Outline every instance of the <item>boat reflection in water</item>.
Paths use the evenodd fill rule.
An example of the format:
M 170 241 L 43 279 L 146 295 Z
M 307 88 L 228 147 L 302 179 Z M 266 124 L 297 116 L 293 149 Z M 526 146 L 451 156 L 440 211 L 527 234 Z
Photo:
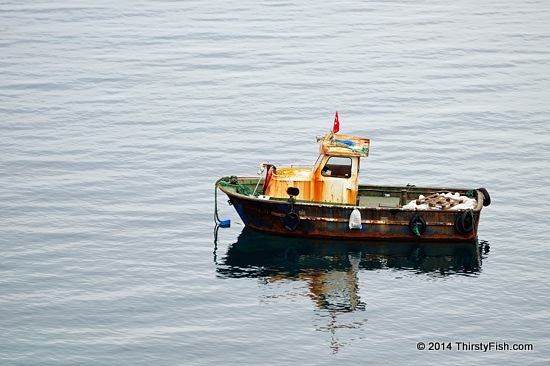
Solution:
M 279 237 L 254 231 L 245 227 L 235 243 L 229 246 L 226 255 L 222 258 L 217 258 L 217 244 L 214 251 L 217 275 L 223 278 L 259 278 L 267 284 L 279 281 L 299 281 L 307 285 L 307 294 L 313 301 L 321 312 L 327 312 L 331 319 L 328 326 L 320 327 L 333 333 L 331 347 L 336 353 L 340 345 L 335 338 L 335 328 L 340 326 L 335 318 L 337 314 L 350 313 L 356 311 L 365 310 L 366 305 L 359 295 L 359 286 L 358 273 L 362 271 L 392 269 L 400 270 L 405 274 L 421 274 L 438 277 L 444 277 L 452 275 L 478 275 L 481 269 L 482 259 L 488 252 L 490 246 L 485 242 L 428 243 L 402 242 L 370 242 L 366 243 L 343 241 L 315 240 L 300 238 Z
M 442 242 L 432 243 L 403 241 L 405 242 L 377 242 L 337 241 L 282 237 L 261 233 L 245 227 L 234 244 L 229 246 L 226 256 L 220 261 L 216 258 L 218 275 L 229 278 L 250 277 L 268 277 L 292 279 L 298 279 L 302 276 L 330 275 L 330 272 L 341 272 L 363 270 L 398 269 L 413 273 L 425 273 L 440 276 L 457 275 L 475 275 L 480 273 L 483 256 L 489 252 L 489 243 L 482 241 L 469 243 L 459 242 Z

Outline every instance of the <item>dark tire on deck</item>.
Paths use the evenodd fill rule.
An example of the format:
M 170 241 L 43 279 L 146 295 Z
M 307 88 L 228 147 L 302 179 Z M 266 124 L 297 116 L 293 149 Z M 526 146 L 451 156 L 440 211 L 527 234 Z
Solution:
M 482 187 L 477 189 L 478 191 L 482 192 L 483 196 L 483 206 L 488 206 L 491 204 L 491 200 L 490 196 L 488 192 L 485 188 Z

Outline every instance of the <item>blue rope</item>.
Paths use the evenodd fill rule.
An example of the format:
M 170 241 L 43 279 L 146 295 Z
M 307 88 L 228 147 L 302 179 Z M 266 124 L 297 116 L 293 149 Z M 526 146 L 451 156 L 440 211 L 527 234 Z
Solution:
M 333 139 L 333 142 L 338 143 L 340 143 L 349 146 L 349 147 L 354 146 L 355 146 L 355 142 L 354 142 L 351 140 L 347 140 Z

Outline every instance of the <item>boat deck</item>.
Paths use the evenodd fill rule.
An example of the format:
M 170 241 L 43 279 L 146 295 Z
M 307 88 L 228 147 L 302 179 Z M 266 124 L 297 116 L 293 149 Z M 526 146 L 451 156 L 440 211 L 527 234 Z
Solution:
M 401 199 L 398 197 L 382 197 L 364 196 L 360 196 L 358 200 L 359 206 L 364 207 L 373 208 L 380 207 L 393 208 L 397 208 L 401 207 Z
M 435 187 L 395 186 L 360 185 L 358 191 L 357 204 L 349 206 L 357 206 L 365 208 L 392 209 L 397 209 L 410 208 L 405 206 L 414 201 L 418 201 L 421 195 L 428 199 L 436 192 L 457 192 L 464 196 L 470 193 L 464 189 Z M 258 197 L 258 188 L 263 183 L 263 179 L 258 180 L 257 178 L 241 178 L 239 181 L 239 186 L 245 186 L 248 193 Z M 336 203 L 318 202 L 302 200 L 297 196 L 295 202 L 306 203 L 317 203 L 328 204 L 336 206 L 348 205 L 349 204 Z M 262 196 L 261 195 L 257 198 L 275 201 L 287 201 L 289 198 L 281 198 Z M 236 186 L 227 188 L 234 190 L 238 193 L 243 193 Z M 450 208 L 443 205 L 443 209 Z M 434 202 L 431 206 L 435 206 Z

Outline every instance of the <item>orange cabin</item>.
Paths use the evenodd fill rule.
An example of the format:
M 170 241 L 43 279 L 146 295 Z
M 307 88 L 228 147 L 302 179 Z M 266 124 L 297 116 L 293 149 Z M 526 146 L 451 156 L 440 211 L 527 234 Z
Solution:
M 320 155 L 312 168 L 296 167 L 285 167 L 268 169 L 267 184 L 264 194 L 269 197 L 280 198 L 288 198 L 287 188 L 294 187 L 299 189 L 299 193 L 296 197 L 297 200 L 320 202 L 349 204 L 356 205 L 358 190 L 358 177 L 361 157 L 368 157 L 370 143 L 369 139 L 331 133 L 317 139 L 320 143 Z

